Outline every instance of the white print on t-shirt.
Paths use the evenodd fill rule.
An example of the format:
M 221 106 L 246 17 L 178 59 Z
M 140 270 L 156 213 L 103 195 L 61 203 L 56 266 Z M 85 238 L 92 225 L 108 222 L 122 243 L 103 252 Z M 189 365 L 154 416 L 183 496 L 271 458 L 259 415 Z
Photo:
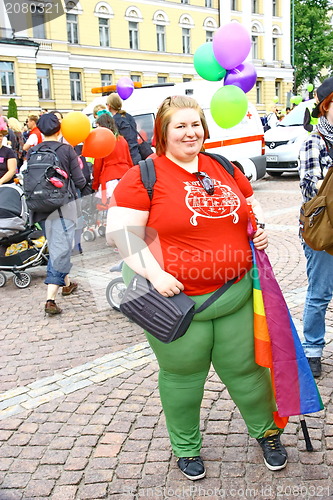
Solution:
M 232 190 L 230 186 L 225 185 L 220 181 L 214 179 L 214 195 L 209 195 L 200 184 L 198 181 L 190 182 L 185 182 L 185 191 L 187 191 L 185 199 L 186 206 L 193 212 L 193 214 L 190 219 L 190 223 L 195 226 L 198 226 L 197 217 L 216 218 L 222 218 L 232 216 L 234 225 L 238 222 L 239 216 L 237 212 L 240 207 L 240 199 Z

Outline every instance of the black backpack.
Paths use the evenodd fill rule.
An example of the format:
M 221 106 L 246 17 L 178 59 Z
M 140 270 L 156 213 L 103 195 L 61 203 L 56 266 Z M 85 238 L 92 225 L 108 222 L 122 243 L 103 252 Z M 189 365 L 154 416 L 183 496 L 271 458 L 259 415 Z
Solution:
M 54 147 L 42 143 L 32 150 L 27 161 L 27 168 L 23 172 L 23 187 L 28 209 L 34 212 L 50 213 L 68 203 L 72 197 L 69 188 L 70 177 L 68 173 L 61 167 L 59 159 L 56 152 L 63 144 L 59 143 Z
M 147 158 L 147 159 L 139 161 L 141 180 L 146 189 L 149 196 L 150 200 L 152 200 L 153 194 L 153 188 L 156 181 L 156 174 L 153 160 L 151 158 Z M 234 166 L 228 159 L 221 155 L 212 153 L 203 152 L 203 154 L 212 158 L 216 160 L 228 173 L 234 177 Z M 235 165 L 244 173 L 243 169 L 239 165 Z

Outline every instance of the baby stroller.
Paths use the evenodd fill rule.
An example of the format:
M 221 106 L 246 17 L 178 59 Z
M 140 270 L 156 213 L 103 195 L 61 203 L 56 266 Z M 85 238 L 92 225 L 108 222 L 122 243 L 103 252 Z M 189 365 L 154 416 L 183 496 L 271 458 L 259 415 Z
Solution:
M 96 238 L 96 231 L 100 237 L 104 237 L 106 232 L 106 224 L 107 210 L 100 204 L 100 200 L 94 195 L 96 194 L 92 194 L 82 198 L 82 204 L 83 228 L 83 232 L 82 236 L 85 241 L 94 241 Z
M 48 260 L 47 242 L 43 236 L 42 231 L 33 225 L 29 225 L 28 212 L 22 187 L 14 183 L 12 184 L 5 184 L 0 186 L 0 288 L 6 284 L 7 278 L 5 271 L 13 273 L 13 280 L 15 285 L 19 288 L 24 288 L 28 287 L 31 281 L 31 275 L 24 271 L 29 268 L 47 264 Z

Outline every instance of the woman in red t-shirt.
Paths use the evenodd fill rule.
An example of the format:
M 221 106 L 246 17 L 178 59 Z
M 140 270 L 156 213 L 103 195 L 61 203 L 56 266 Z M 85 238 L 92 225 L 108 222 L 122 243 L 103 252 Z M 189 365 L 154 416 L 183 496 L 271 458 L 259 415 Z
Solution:
M 242 414 L 251 436 L 257 439 L 263 450 L 265 464 L 271 470 L 280 470 L 287 464 L 287 453 L 280 441 L 281 430 L 275 426 L 273 414 L 276 409 L 269 371 L 254 362 L 252 278 L 251 274 L 252 260 L 247 231 L 249 203 L 257 218 L 262 221 L 262 212 L 247 178 L 235 167 L 234 178 L 213 159 L 200 153 L 208 133 L 206 121 L 202 110 L 192 98 L 176 96 L 164 100 L 157 113 L 154 132 L 157 156 L 154 160 L 156 176 L 152 201 L 141 181 L 139 167 L 135 166 L 126 174 L 115 189 L 111 208 L 108 215 L 107 238 L 115 241 L 125 261 L 124 272 L 125 281 L 131 270 L 149 279 L 157 291 L 166 297 L 185 291 L 199 306 L 225 282 L 237 276 L 236 282 L 208 308 L 196 315 L 184 336 L 168 344 L 163 343 L 148 333 L 147 338 L 157 358 L 160 367 L 159 380 L 160 395 L 173 451 L 181 471 L 188 479 L 195 480 L 205 476 L 205 467 L 201 457 L 200 410 L 206 377 L 212 364 Z M 264 228 L 259 228 L 253 237 L 255 248 L 266 249 L 268 242 Z
M 102 110 L 97 113 L 96 125 L 99 127 L 104 127 L 110 129 L 116 137 L 116 144 L 114 150 L 107 156 L 103 158 L 94 160 L 93 171 L 93 181 L 92 188 L 97 191 L 96 196 L 101 199 L 102 203 L 105 205 L 112 194 L 118 182 L 122 177 L 133 165 L 127 141 L 120 135 L 114 120 L 110 113 L 107 111 Z

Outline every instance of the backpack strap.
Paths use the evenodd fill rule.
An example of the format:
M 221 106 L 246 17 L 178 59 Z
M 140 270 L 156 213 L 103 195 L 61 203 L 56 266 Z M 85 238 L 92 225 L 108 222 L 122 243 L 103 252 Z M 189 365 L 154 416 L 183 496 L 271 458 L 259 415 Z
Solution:
M 200 153 L 203 154 L 217 161 L 228 173 L 234 177 L 234 167 L 232 163 L 225 157 L 221 155 L 213 153 L 204 152 Z
M 148 158 L 144 160 L 140 160 L 138 164 L 140 168 L 140 170 L 141 180 L 148 193 L 150 200 L 152 200 L 153 194 L 153 188 L 156 181 L 156 175 L 154 163 L 152 159 Z

